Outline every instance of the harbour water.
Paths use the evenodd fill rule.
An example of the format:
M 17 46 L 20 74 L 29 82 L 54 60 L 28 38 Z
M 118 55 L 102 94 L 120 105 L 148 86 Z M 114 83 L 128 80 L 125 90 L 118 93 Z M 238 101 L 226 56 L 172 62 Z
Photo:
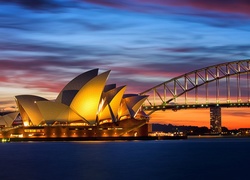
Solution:
M 6 180 L 14 180 L 18 179 L 25 180 L 65 180 L 83 180 L 87 179 L 96 180 L 107 180 L 160 179 L 170 179 L 174 180 L 181 179 L 203 180 L 230 179 L 249 179 L 250 145 L 250 138 L 192 138 L 185 140 L 120 141 L 107 141 L 69 142 L 20 142 L 0 143 L 0 178 Z

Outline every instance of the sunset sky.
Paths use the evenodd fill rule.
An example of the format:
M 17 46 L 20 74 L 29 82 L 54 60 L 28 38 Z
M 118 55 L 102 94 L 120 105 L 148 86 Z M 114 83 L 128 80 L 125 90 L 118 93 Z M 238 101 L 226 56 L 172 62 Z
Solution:
M 207 1 L 197 0 L 76 0 L 0 0 L 0 109 L 7 109 L 15 104 L 13 96 L 23 94 L 31 94 L 44 97 L 48 99 L 54 99 L 67 82 L 76 76 L 90 69 L 98 68 L 102 71 L 111 70 L 108 82 L 119 85 L 128 85 L 126 93 L 139 93 L 179 75 L 201 68 L 220 63 L 250 58 L 250 2 L 246 0 L 211 0 Z M 186 125 L 209 126 L 209 109 L 202 110 L 182 110 L 178 112 L 167 111 L 154 113 L 151 118 L 151 122 L 180 125 Z M 250 109 L 235 108 L 222 110 L 222 125 L 231 128 L 250 127 Z

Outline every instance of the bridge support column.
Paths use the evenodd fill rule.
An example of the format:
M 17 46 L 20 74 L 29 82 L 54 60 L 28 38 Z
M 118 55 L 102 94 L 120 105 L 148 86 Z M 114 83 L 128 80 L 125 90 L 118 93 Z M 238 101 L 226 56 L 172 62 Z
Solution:
M 210 130 L 211 134 L 220 134 L 221 132 L 221 107 L 217 107 L 218 106 L 214 107 L 210 107 Z

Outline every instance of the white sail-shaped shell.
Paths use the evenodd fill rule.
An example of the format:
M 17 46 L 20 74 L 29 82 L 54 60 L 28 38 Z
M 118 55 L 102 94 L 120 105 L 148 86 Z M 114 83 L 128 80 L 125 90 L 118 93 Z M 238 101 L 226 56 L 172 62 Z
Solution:
M 124 98 L 123 98 L 121 106 L 119 110 L 119 118 L 124 117 L 122 116 L 126 116 L 135 117 L 136 114 L 139 109 L 142 105 L 145 100 L 146 100 L 148 96 L 141 96 L 134 94 L 130 94 L 132 95 L 124 95 Z
M 34 125 L 38 125 L 43 119 L 41 114 L 36 104 L 37 101 L 47 101 L 47 99 L 38 96 L 30 95 L 18 95 L 20 96 L 16 96 L 16 100 L 18 108 L 24 124 L 29 125 L 31 120 L 31 123 Z
M 99 105 L 104 87 L 110 71 L 107 71 L 95 77 L 89 81 L 81 88 L 72 101 L 70 105 L 71 108 L 90 123 L 90 124 L 94 124 L 96 123 Z
M 117 117 L 118 113 L 118 110 L 120 106 L 123 95 L 127 87 L 123 86 L 111 90 L 105 93 L 106 104 L 102 111 L 99 114 L 99 120 L 109 119 L 112 118 L 112 112 L 114 117 Z
M 42 115 L 45 122 L 49 122 L 53 121 L 64 122 L 71 123 L 69 122 L 76 121 L 84 119 L 76 113 L 68 106 L 64 104 L 56 102 L 46 101 L 40 101 L 36 103 Z
M 4 125 L 6 127 L 11 127 L 13 122 L 16 118 L 18 116 L 19 112 L 12 112 L 14 113 L 10 113 L 3 116 L 0 116 L 0 125 Z
M 67 84 L 59 94 L 57 98 L 56 97 L 56 102 L 62 103 L 67 105 L 69 106 L 74 98 L 75 96 L 78 92 L 85 84 L 96 76 L 98 75 L 98 69 L 94 69 L 83 73 L 76 77 Z

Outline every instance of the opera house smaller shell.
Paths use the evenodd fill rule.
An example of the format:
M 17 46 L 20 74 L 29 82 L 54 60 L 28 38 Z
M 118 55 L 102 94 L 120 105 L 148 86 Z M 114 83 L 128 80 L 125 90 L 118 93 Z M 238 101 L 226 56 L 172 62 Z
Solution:
M 116 87 L 116 84 L 106 84 L 110 71 L 108 71 L 98 74 L 98 69 L 93 69 L 77 76 L 66 85 L 54 100 L 49 100 L 42 97 L 31 95 L 17 95 L 15 98 L 18 109 L 18 112 L 0 116 L 1 136 L 5 137 L 22 138 L 83 138 L 104 137 L 147 136 L 147 122 L 149 118 L 141 108 L 142 105 L 147 98 L 148 97 L 135 94 L 125 94 L 126 86 Z

